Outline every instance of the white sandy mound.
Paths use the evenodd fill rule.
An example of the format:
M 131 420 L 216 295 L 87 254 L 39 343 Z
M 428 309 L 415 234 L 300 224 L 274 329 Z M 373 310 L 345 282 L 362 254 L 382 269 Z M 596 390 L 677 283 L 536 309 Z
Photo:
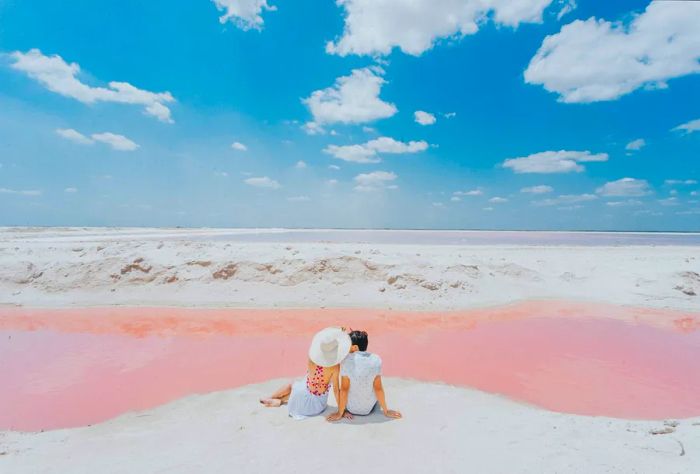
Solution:
M 391 406 L 404 412 L 403 420 L 389 421 L 379 414 L 331 425 L 321 417 L 296 422 L 287 417 L 286 409 L 265 409 L 256 400 L 276 388 L 283 380 L 223 392 L 191 396 L 146 412 L 128 414 L 92 427 L 36 433 L 0 433 L 0 473 L 220 473 L 309 473 L 447 472 L 504 473 L 700 473 L 700 419 L 662 422 L 631 421 L 559 414 L 519 404 L 498 396 L 450 386 L 388 378 L 386 384 Z M 651 434 L 659 430 L 667 434 Z
M 596 247 L 497 245 L 406 245 L 312 242 L 305 243 L 241 242 L 200 229 L 179 236 L 154 229 L 125 233 L 115 229 L 37 231 L 0 228 L 0 304 L 19 304 L 36 306 L 163 305 L 257 307 L 355 307 L 426 309 L 458 309 L 506 303 L 519 300 L 549 298 L 583 300 L 595 299 L 611 303 L 697 310 L 700 291 L 700 277 L 697 271 L 700 247 Z

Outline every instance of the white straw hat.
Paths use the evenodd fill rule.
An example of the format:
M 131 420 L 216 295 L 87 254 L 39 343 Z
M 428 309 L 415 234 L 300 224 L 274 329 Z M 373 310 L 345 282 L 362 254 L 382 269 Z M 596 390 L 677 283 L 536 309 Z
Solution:
M 315 334 L 312 340 L 309 350 L 309 357 L 312 362 L 321 367 L 330 367 L 338 364 L 348 355 L 351 345 L 351 338 L 342 329 L 334 327 L 330 327 L 322 330 Z

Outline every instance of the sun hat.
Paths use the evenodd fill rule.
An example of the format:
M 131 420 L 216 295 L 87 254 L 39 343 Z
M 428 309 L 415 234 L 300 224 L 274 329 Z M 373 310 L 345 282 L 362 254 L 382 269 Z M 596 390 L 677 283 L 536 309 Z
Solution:
M 342 329 L 335 327 L 328 327 L 316 333 L 313 338 L 308 353 L 310 360 L 317 365 L 323 367 L 330 367 L 338 364 L 348 355 L 351 345 L 351 338 Z

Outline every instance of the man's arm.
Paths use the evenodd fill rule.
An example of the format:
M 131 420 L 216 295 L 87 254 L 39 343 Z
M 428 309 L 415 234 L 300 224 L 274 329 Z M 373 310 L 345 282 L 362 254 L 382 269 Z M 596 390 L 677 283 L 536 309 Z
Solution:
M 339 395 L 337 399 L 338 407 L 338 411 L 328 416 L 327 419 L 329 421 L 337 421 L 341 419 L 345 413 L 345 409 L 346 407 L 348 394 L 350 386 L 350 382 L 349 377 L 343 376 L 339 378 L 341 379 L 340 386 Z
M 381 375 L 377 375 L 374 380 L 373 384 L 375 395 L 384 415 L 388 417 L 397 419 L 402 417 L 400 412 L 388 409 L 385 398 L 385 394 L 382 383 Z
M 340 393 L 339 378 L 340 366 L 338 365 L 334 371 L 331 377 L 331 381 L 333 388 L 336 403 L 340 403 Z

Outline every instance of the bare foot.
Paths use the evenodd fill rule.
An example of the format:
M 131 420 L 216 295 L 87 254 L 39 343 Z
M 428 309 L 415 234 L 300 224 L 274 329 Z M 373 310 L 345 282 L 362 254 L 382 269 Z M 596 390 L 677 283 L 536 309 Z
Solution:
M 281 399 L 269 398 L 267 399 L 261 399 L 260 402 L 262 404 L 266 407 L 280 407 L 282 403 Z

